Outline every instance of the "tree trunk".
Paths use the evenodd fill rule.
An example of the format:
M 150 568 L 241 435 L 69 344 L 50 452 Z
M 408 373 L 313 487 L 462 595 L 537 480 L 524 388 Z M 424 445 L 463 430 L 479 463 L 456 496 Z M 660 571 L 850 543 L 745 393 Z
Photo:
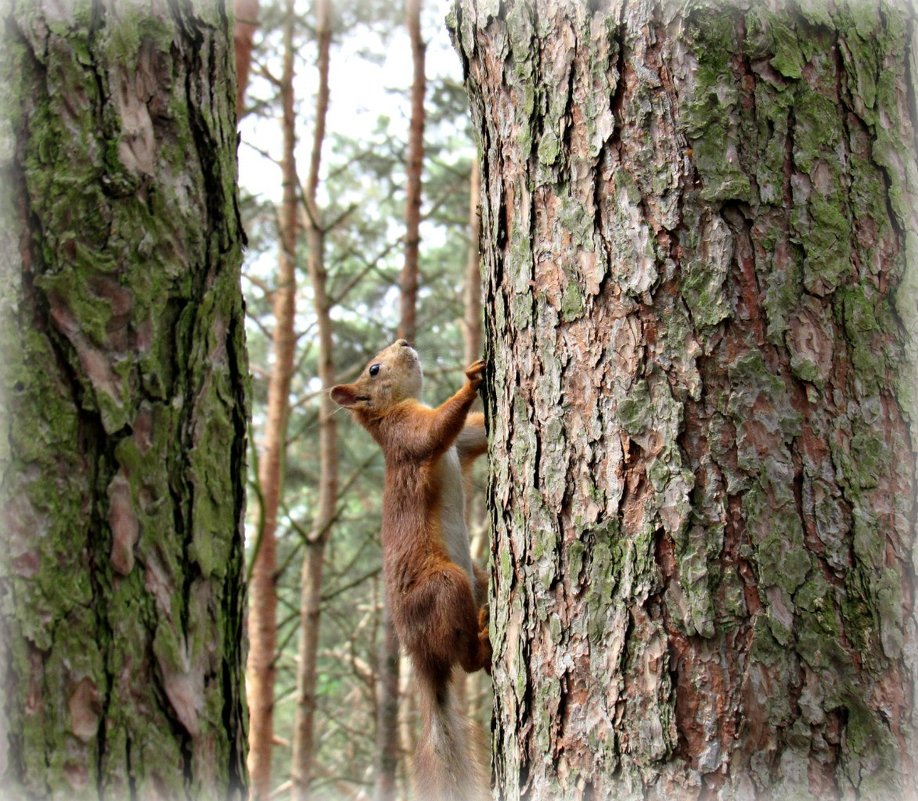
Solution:
M 4 8 L 0 54 L 0 218 L 0 286 L 2 550 L 0 566 L 2 720 L 0 724 L 0 784 L 9 798 L 242 798 L 245 793 L 245 704 L 242 680 L 244 599 L 243 544 L 247 372 L 240 276 L 242 233 L 237 210 L 231 30 L 222 2 L 191 6 L 153 2 L 142 7 L 80 2 Z
M 406 210 L 405 259 L 401 276 L 401 310 L 399 335 L 413 343 L 416 336 L 417 295 L 419 276 L 420 209 L 421 203 L 424 145 L 425 108 L 424 103 L 426 86 L 425 71 L 425 52 L 426 46 L 421 37 L 420 18 L 421 0 L 406 0 L 406 21 L 412 53 L 413 77 L 410 95 L 411 99 L 411 110 L 406 177 Z
M 335 406 L 328 392 L 336 382 L 333 357 L 331 301 L 328 295 L 325 262 L 325 233 L 316 200 L 329 101 L 329 80 L 331 29 L 331 9 L 329 0 L 316 0 L 316 25 L 318 81 L 315 118 L 309 173 L 305 190 L 306 227 L 309 247 L 308 266 L 313 292 L 318 332 L 318 355 L 319 377 L 324 391 L 319 395 L 319 448 L 320 470 L 317 507 L 309 540 L 305 549 L 301 580 L 300 634 L 292 763 L 292 800 L 302 801 L 308 797 L 315 748 L 314 727 L 322 578 L 326 546 L 335 517 L 338 500 L 338 451 Z
M 280 215 L 280 247 L 276 285 L 273 294 L 274 328 L 272 338 L 273 362 L 269 379 L 266 422 L 259 468 L 259 481 L 262 501 L 261 528 L 255 550 L 251 578 L 249 613 L 250 648 L 247 669 L 250 723 L 248 764 L 252 782 L 252 794 L 255 801 L 266 801 L 271 791 L 271 769 L 274 731 L 273 722 L 276 646 L 277 571 L 276 542 L 277 516 L 282 491 L 290 388 L 296 345 L 295 319 L 296 305 L 296 248 L 298 236 L 298 183 L 295 159 L 294 61 L 293 30 L 295 23 L 293 0 L 287 0 L 284 27 L 284 62 L 281 85 L 283 139 L 282 175 L 283 193 Z
M 913 725 L 916 640 L 914 600 L 916 462 L 915 344 L 918 243 L 914 60 L 917 20 L 908 8 L 811 4 L 780 14 L 752 7 L 509 1 L 501 4 L 458 2 L 451 19 L 483 151 L 482 223 L 490 371 L 491 501 L 495 571 L 491 603 L 495 698 L 494 770 L 497 789 L 507 798 L 665 798 L 912 797 L 916 752 Z
M 309 787 L 312 776 L 315 746 L 314 723 L 316 704 L 317 661 L 321 606 L 321 590 L 325 551 L 325 543 L 311 540 L 306 544 L 301 575 L 301 597 L 296 696 L 297 704 L 295 712 L 294 731 L 291 765 L 291 800 L 300 801 L 309 797 Z
M 254 34 L 258 26 L 259 6 L 259 0 L 235 0 L 234 7 L 234 47 L 236 71 L 236 110 L 237 118 L 241 118 L 244 111 L 244 102 L 250 74 Z
M 391 801 L 396 797 L 399 760 L 399 746 L 398 725 L 400 700 L 399 685 L 400 647 L 398 638 L 388 610 L 388 605 L 384 600 L 381 606 L 381 636 L 378 654 L 376 760 L 374 791 L 373 795 L 374 801 Z

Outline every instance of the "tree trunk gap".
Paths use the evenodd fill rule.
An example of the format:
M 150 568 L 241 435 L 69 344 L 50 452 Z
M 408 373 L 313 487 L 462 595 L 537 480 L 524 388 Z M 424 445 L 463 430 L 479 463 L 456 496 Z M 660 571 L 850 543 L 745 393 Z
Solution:
M 491 606 L 495 696 L 493 758 L 497 794 L 507 799 L 842 798 L 914 798 L 916 638 L 914 598 L 916 503 L 915 333 L 918 329 L 918 168 L 916 164 L 916 17 L 908 5 L 805 3 L 777 14 L 763 5 L 458 1 L 449 22 L 463 66 L 482 158 L 482 253 L 487 315 L 493 576 Z
M 469 181 L 469 209 L 468 232 L 469 238 L 464 289 L 463 327 L 464 331 L 464 364 L 470 364 L 482 357 L 483 332 L 479 241 L 480 237 L 480 165 L 477 156 L 471 166 Z M 486 468 L 477 464 L 465 476 L 465 505 L 464 514 L 469 534 L 471 555 L 473 563 L 486 567 L 488 538 L 487 515 L 484 505 L 484 494 L 475 482 L 477 472 Z M 488 696 L 486 688 L 490 683 L 490 677 L 481 671 L 464 676 L 464 681 L 457 682 L 458 700 L 472 721 L 482 721 L 487 725 L 490 718 L 490 711 L 484 707 Z
M 245 705 L 243 676 L 245 456 L 247 373 L 240 271 L 243 236 L 237 208 L 232 31 L 224 3 L 121 5 L 82 1 L 58 4 L 21 3 L 3 9 L 0 51 L 0 238 L 0 427 L 3 556 L 0 560 L 0 693 L 0 787 L 14 798 L 243 798 L 245 794 Z

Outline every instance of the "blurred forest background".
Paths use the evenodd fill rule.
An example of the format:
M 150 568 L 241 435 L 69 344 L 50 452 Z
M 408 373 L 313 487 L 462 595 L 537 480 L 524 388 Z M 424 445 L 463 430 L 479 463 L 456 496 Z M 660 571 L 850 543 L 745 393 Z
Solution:
M 330 5 L 321 0 L 262 0 L 260 7 L 237 2 L 237 34 L 254 20 L 249 76 L 241 76 L 239 161 L 243 219 L 248 238 L 243 274 L 251 373 L 253 377 L 248 519 L 250 762 L 254 797 L 295 796 L 384 799 L 403 796 L 418 723 L 406 660 L 400 662 L 384 617 L 379 538 L 383 462 L 377 445 L 326 398 L 328 385 L 352 379 L 370 357 L 398 335 L 414 341 L 425 369 L 425 400 L 436 404 L 460 386 L 463 366 L 481 353 L 476 219 L 477 165 L 460 63 L 448 39 L 445 2 L 394 3 L 390 0 L 350 0 Z M 485 465 L 479 464 L 470 510 L 473 554 L 480 564 L 487 560 L 487 536 L 482 507 Z M 488 718 L 490 681 L 481 673 L 468 678 L 467 701 L 484 723 Z

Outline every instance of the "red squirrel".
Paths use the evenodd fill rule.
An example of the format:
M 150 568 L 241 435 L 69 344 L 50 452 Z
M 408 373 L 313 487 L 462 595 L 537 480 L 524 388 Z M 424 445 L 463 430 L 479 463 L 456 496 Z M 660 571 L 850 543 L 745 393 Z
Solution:
M 472 563 L 464 515 L 463 468 L 488 449 L 482 413 L 468 414 L 484 375 L 485 361 L 476 361 L 465 370 L 466 384 L 442 405 L 432 408 L 421 402 L 422 372 L 417 352 L 404 340 L 397 340 L 372 359 L 355 382 L 332 388 L 332 400 L 349 410 L 380 446 L 386 459 L 381 538 L 386 593 L 396 632 L 414 667 L 422 698 L 423 730 L 415 756 L 415 789 L 417 801 L 477 801 L 488 795 L 484 771 L 470 741 L 469 723 L 453 708 L 451 677 L 457 664 L 467 671 L 490 670 L 492 652 L 487 630 L 486 575 Z

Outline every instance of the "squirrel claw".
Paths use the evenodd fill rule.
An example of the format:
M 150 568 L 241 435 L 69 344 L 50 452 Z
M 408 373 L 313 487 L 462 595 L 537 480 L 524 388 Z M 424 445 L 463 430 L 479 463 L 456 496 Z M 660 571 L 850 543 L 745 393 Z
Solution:
M 481 385 L 484 379 L 484 374 L 487 364 L 485 360 L 481 359 L 474 362 L 467 367 L 465 371 L 466 379 L 476 388 Z
M 490 642 L 488 629 L 484 628 L 479 634 L 480 652 L 482 656 L 481 661 L 481 666 L 490 677 L 492 668 L 493 649 Z

